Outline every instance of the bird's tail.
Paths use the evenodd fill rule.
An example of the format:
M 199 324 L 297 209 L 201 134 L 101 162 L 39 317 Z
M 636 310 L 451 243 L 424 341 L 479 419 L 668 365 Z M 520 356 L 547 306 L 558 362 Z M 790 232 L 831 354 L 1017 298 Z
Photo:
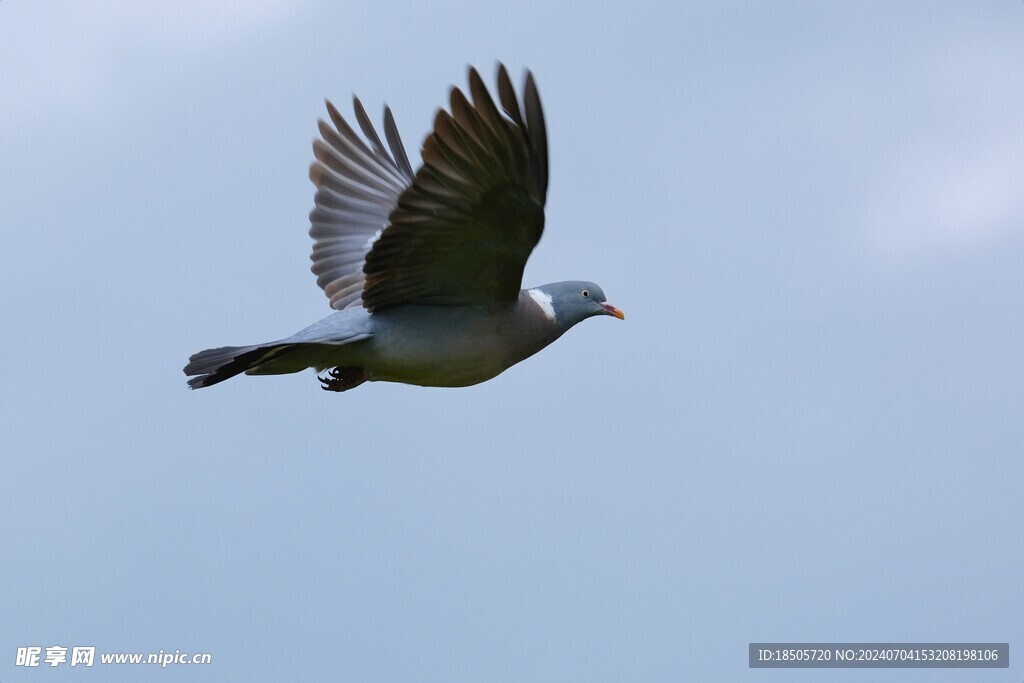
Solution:
M 195 389 L 214 385 L 241 373 L 252 370 L 278 357 L 294 348 L 296 344 L 271 343 L 266 345 L 231 347 L 221 347 L 202 351 L 191 356 L 183 372 L 192 378 L 187 381 L 190 388 Z

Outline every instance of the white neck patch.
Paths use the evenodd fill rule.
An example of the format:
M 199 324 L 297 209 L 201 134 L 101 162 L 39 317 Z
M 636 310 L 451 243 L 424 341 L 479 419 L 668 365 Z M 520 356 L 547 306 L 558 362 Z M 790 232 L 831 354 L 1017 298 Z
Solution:
M 550 321 L 555 322 L 556 316 L 552 301 L 552 297 L 539 289 L 531 289 L 527 292 L 533 300 L 541 309 Z

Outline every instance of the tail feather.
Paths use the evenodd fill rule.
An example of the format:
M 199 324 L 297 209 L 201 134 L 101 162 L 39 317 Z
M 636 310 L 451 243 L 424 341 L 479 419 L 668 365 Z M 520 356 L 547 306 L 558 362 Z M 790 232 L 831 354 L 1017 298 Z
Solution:
M 184 370 L 185 375 L 192 376 L 188 381 L 189 388 L 196 389 L 214 385 L 251 369 L 274 358 L 296 346 L 295 344 L 271 344 L 259 346 L 225 347 L 204 350 L 191 356 Z

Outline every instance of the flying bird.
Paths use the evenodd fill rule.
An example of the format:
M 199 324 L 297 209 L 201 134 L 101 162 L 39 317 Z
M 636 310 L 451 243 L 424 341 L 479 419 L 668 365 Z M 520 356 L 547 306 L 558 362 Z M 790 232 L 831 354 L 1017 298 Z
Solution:
M 564 281 L 521 290 L 524 265 L 542 235 L 548 176 L 547 136 L 540 99 L 533 76 L 527 71 L 521 106 L 505 67 L 499 64 L 497 78 L 498 108 L 476 70 L 469 68 L 469 97 L 456 87 L 451 90 L 449 111 L 439 110 L 421 151 L 423 164 L 414 173 L 389 108 L 384 107 L 384 145 L 358 98 L 352 98 L 361 138 L 328 100 L 329 124 L 321 119 L 309 176 L 317 189 L 311 214 L 312 270 L 336 312 L 287 338 L 262 344 L 208 349 L 192 355 L 184 370 L 192 389 L 214 385 L 243 372 L 250 375 L 295 373 L 310 367 L 325 373 L 317 376 L 324 390 L 343 392 L 368 381 L 386 381 L 425 386 L 458 387 L 484 382 L 546 347 L 583 319 L 599 315 L 625 318 L 593 282 Z

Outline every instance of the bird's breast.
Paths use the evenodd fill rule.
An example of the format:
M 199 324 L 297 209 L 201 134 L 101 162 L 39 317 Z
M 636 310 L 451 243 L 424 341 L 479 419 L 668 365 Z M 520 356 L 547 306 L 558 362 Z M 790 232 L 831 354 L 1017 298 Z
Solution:
M 373 380 L 400 382 L 428 386 L 456 387 L 472 385 L 492 378 L 551 343 L 558 336 L 553 327 L 522 313 L 519 305 L 491 308 L 406 306 L 373 313 L 374 336 L 364 349 L 364 366 Z

